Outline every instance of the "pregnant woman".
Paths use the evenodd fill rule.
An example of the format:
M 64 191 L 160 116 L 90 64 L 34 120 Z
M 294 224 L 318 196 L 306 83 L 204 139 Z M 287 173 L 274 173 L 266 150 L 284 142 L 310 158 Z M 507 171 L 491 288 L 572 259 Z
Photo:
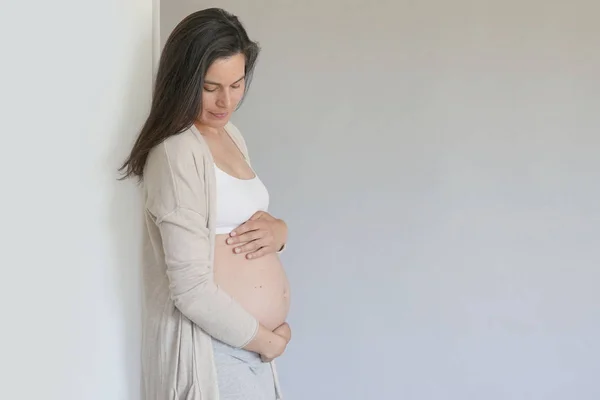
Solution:
M 285 245 L 287 234 L 286 223 L 268 214 L 269 192 L 252 167 L 244 138 L 230 120 L 246 92 L 259 51 L 257 44 L 251 41 L 238 19 L 224 10 L 213 8 L 191 14 L 175 28 L 164 47 L 159 66 L 150 114 L 122 169 L 124 177 L 137 177 L 143 182 L 147 231 L 150 243 L 144 269 L 143 375 L 146 400 L 272 400 L 281 398 L 274 360 L 284 352 L 291 337 L 290 326 L 285 322 L 289 309 L 289 285 L 278 255 Z

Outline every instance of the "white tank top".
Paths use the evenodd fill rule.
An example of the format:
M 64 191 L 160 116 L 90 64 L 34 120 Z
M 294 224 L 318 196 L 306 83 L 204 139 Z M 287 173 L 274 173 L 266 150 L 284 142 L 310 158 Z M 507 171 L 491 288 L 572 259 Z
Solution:
M 232 176 L 222 170 L 215 165 L 216 189 L 216 234 L 227 234 L 249 219 L 256 211 L 267 211 L 269 204 L 269 194 L 265 186 L 256 174 L 253 179 L 240 179 Z

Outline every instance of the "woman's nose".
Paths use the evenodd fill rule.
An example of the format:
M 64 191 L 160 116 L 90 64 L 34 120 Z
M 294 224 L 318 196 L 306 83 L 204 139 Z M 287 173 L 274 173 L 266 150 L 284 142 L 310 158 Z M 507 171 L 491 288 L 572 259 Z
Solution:
M 220 107 L 225 108 L 229 108 L 231 104 L 231 97 L 228 90 L 222 90 L 217 100 L 217 105 Z

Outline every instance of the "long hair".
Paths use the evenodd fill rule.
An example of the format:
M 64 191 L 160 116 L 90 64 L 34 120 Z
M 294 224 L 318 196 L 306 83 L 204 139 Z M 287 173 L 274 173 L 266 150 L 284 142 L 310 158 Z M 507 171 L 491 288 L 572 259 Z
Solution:
M 150 112 L 128 157 L 119 170 L 122 174 L 121 180 L 135 176 L 141 181 L 148 154 L 157 145 L 169 137 L 180 133 L 190 128 L 202 109 L 202 94 L 206 72 L 216 59 L 227 58 L 240 53 L 245 56 L 246 91 L 248 88 L 260 49 L 258 44 L 250 40 L 243 26 L 237 17 L 220 8 L 210 8 L 193 13 L 181 21 L 168 38 L 161 55 L 155 84 Z

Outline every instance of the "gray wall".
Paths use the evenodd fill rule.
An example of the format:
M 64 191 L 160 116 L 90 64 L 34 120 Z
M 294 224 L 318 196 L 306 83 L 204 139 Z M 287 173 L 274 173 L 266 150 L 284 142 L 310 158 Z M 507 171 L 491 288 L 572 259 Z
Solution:
M 187 13 L 210 6 L 221 6 L 239 15 L 263 50 L 249 98 L 234 118 L 247 139 L 256 168 L 271 189 L 273 213 L 289 221 L 291 240 L 289 249 L 283 256 L 294 292 L 290 321 L 295 337 L 279 365 L 286 400 L 365 399 L 589 400 L 600 398 L 600 295 L 597 289 L 600 278 L 600 81 L 600 6 L 597 1 L 385 1 L 162 1 L 162 37 Z
M 2 1 L 0 15 L 0 43 L 2 61 L 0 68 L 0 131 L 2 138 L 0 161 L 1 258 L 0 319 L 0 400 L 140 400 L 141 286 L 143 215 L 142 195 L 134 180 L 119 182 L 117 169 L 125 159 L 150 109 L 152 89 L 153 2 L 148 0 L 101 0 L 77 2 L 70 0 Z

